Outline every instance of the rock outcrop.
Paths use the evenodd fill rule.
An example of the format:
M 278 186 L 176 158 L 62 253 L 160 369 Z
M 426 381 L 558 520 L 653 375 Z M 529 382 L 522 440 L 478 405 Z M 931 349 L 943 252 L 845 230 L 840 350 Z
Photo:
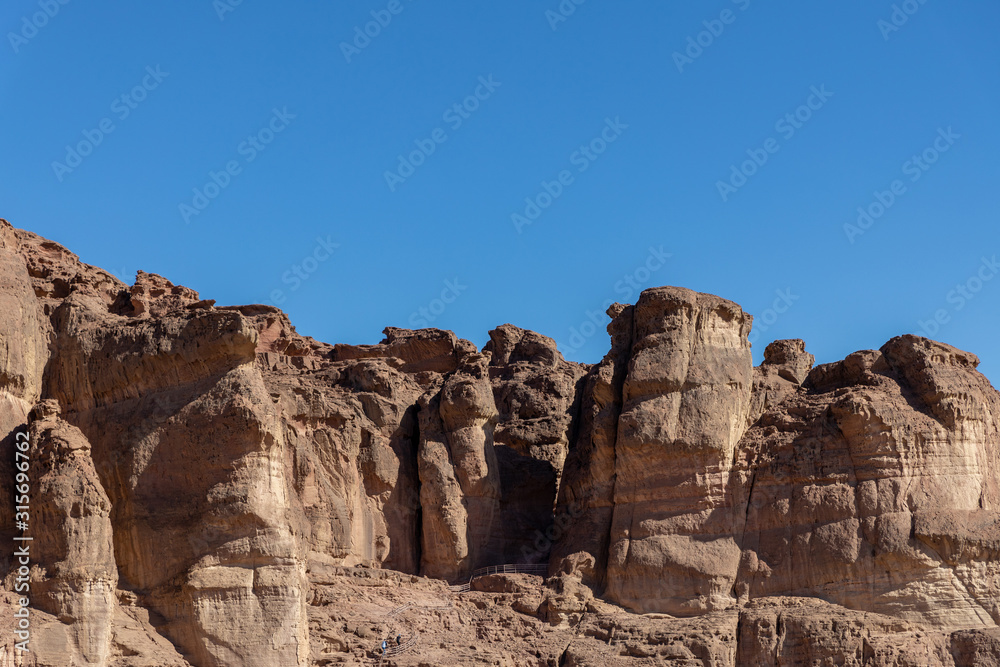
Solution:
M 258 305 L 222 307 L 158 275 L 140 272 L 131 286 L 83 262 L 62 246 L 0 222 L 0 489 L 9 500 L 25 474 L 31 485 L 28 530 L 17 527 L 14 502 L 0 503 L 0 539 L 31 536 L 30 567 L 4 552 L 0 665 L 154 667 L 295 666 L 362 663 L 385 636 L 400 637 L 393 664 L 630 665 L 843 665 L 975 667 L 1000 664 L 1000 395 L 978 371 L 975 355 L 909 334 L 817 368 L 801 340 L 774 341 L 753 369 L 748 338 L 752 319 L 731 301 L 673 286 L 647 289 L 634 305 L 611 305 L 610 352 L 595 366 L 566 361 L 550 338 L 507 324 L 495 328 L 483 350 L 447 331 L 386 328 L 381 343 L 333 346 L 299 335 L 280 309 Z M 30 582 L 31 654 L 14 650 L 19 577 Z M 474 579 L 470 592 L 455 593 L 445 585 L 467 582 L 477 568 L 506 563 L 548 563 L 550 578 L 503 570 Z M 14 454 L 27 434 L 26 471 Z
M 763 413 L 779 405 L 804 382 L 815 362 L 814 356 L 805 351 L 805 342 L 799 339 L 774 341 L 765 348 L 763 363 L 754 369 L 753 388 L 751 395 L 751 402 L 747 426 L 756 423 Z
M 744 437 L 742 459 L 751 486 L 743 544 L 747 554 L 745 580 L 749 597 L 788 594 L 818 596 L 850 608 L 895 616 L 943 629 L 993 627 L 1000 619 L 1000 580 L 993 550 L 996 545 L 998 513 L 998 397 L 987 381 L 974 370 L 979 360 L 950 346 L 909 335 L 890 340 L 881 350 L 855 353 L 843 361 L 814 368 L 807 379 L 808 388 L 765 415 Z
M 489 564 L 546 562 L 558 526 L 554 512 L 566 460 L 575 432 L 587 367 L 564 360 L 553 339 L 506 324 L 490 332 L 490 340 L 483 349 L 491 355 L 489 377 L 498 413 L 494 441 L 501 485 L 499 514 L 488 552 Z
M 51 399 L 38 404 L 34 411 L 29 438 L 32 443 L 30 477 L 35 485 L 30 523 L 36 526 L 23 534 L 38 534 L 29 546 L 39 576 L 32 584 L 34 600 L 38 608 L 56 617 L 60 622 L 39 629 L 40 658 L 50 664 L 105 665 L 109 659 L 118 577 L 112 540 L 111 503 L 100 481 L 90 455 L 91 445 L 80 430 L 59 419 L 57 402 Z
M 643 291 L 633 311 L 633 340 L 624 384 L 615 450 L 615 488 L 608 563 L 608 598 L 630 609 L 690 615 L 729 608 L 741 552 L 735 535 L 730 474 L 736 446 L 747 418 L 752 377 L 749 335 L 751 319 L 733 302 L 679 288 L 659 288 Z
M 14 504 L 8 501 L 13 495 L 15 430 L 26 424 L 28 412 L 39 397 L 43 371 L 48 355 L 45 330 L 25 260 L 19 252 L 20 245 L 15 230 L 5 221 L 0 221 L 0 494 L 6 500 L 0 504 L 0 539 L 6 544 L 11 544 L 15 531 Z M 9 550 L 5 549 L 0 552 L 0 566 L 5 571 L 12 565 Z
M 423 521 L 421 570 L 427 575 L 448 580 L 467 579 L 475 567 L 483 564 L 484 553 L 498 517 L 500 491 L 499 472 L 493 441 L 493 432 L 498 415 L 488 377 L 487 356 L 469 353 L 455 373 L 445 379 L 439 391 L 422 397 L 420 404 L 420 442 L 417 456 Z

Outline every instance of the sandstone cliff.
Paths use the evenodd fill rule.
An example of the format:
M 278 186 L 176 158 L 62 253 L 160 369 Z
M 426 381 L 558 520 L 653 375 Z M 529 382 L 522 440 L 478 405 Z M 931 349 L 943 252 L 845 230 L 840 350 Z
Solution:
M 447 331 L 387 328 L 377 345 L 329 345 L 298 335 L 281 310 L 261 305 L 223 307 L 159 276 L 140 272 L 130 287 L 58 245 L 0 220 L 0 489 L 0 539 L 30 536 L 31 653 L 15 651 L 18 562 L 4 550 L 0 665 L 219 666 L 368 664 L 382 638 L 400 635 L 400 648 L 385 665 L 1000 665 L 1000 396 L 977 370 L 975 355 L 912 335 L 816 368 L 802 341 L 776 341 L 755 369 L 750 355 L 751 318 L 731 301 L 681 288 L 649 288 L 634 305 L 611 306 L 610 353 L 594 366 L 565 361 L 550 338 L 506 324 L 495 328 L 483 350 Z M 31 519 L 27 531 L 15 529 L 16 434 L 28 435 Z M 477 568 L 507 563 L 547 564 L 549 578 L 503 572 L 476 578 L 470 592 L 454 592 Z

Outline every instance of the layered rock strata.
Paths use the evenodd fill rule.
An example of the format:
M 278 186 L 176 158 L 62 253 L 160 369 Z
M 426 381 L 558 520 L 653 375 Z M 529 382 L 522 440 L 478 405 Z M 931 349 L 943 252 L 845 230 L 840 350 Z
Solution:
M 382 625 L 376 619 L 411 601 L 431 610 L 406 622 L 424 637 L 424 648 L 396 664 L 475 664 L 480 657 L 504 664 L 905 665 L 1000 665 L 1000 396 L 977 370 L 975 355 L 909 334 L 818 368 L 800 340 L 773 342 L 756 369 L 750 364 L 750 317 L 731 301 L 673 286 L 645 290 L 635 304 L 610 307 L 610 352 L 595 366 L 566 361 L 550 338 L 506 324 L 494 329 L 482 350 L 446 331 L 387 328 L 375 345 L 330 345 L 299 335 L 279 309 L 259 305 L 222 307 L 161 276 L 140 272 L 130 287 L 52 242 L 2 222 L 0 230 L 0 491 L 14 498 L 16 442 L 28 438 L 31 520 L 27 531 L 17 530 L 14 503 L 0 503 L 0 538 L 33 537 L 30 571 L 33 653 L 17 658 L 12 639 L 18 563 L 5 551 L 1 665 L 302 666 L 366 660 Z M 474 581 L 473 592 L 454 597 L 440 580 L 461 583 L 478 567 L 514 562 L 550 563 L 550 580 L 498 574 Z

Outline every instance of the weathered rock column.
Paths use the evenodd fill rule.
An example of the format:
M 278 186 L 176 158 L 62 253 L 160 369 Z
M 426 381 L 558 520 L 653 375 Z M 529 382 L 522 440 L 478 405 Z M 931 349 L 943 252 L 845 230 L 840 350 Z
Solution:
M 31 583 L 33 605 L 64 621 L 38 629 L 34 645 L 44 663 L 101 666 L 108 664 L 118 575 L 112 542 L 111 503 L 101 484 L 90 456 L 90 443 L 80 430 L 59 419 L 57 402 L 49 399 L 34 408 L 30 430 L 32 494 L 30 532 L 34 539 L 30 544 L 32 564 L 38 566 L 42 578 Z
M 734 302 L 680 288 L 667 287 L 645 290 L 634 307 L 633 339 L 615 450 L 614 508 L 608 563 L 608 598 L 636 611 L 692 615 L 733 605 L 732 591 L 741 553 L 734 534 L 734 515 L 728 486 L 735 448 L 745 427 L 750 401 L 752 365 L 748 335 L 752 319 Z
M 498 415 L 488 374 L 488 355 L 470 354 L 464 358 L 458 370 L 446 378 L 438 396 L 421 399 L 420 438 L 418 457 L 423 518 L 422 547 L 422 571 L 429 576 L 455 580 L 466 576 L 479 564 L 478 560 L 487 545 L 499 507 L 500 487 L 498 468 L 493 441 L 493 431 Z

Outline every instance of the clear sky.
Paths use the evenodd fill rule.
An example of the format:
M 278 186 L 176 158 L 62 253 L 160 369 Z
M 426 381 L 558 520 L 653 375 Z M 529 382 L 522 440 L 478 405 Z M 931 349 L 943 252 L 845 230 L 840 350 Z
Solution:
M 1000 378 L 1000 281 L 997 185 L 1000 148 L 1000 5 L 994 1 L 843 0 L 800 3 L 720 0 L 687 3 L 592 0 L 474 3 L 391 0 L 344 2 L 182 0 L 166 3 L 90 3 L 79 0 L 7 0 L 0 11 L 4 37 L 0 50 L 0 216 L 68 246 L 85 260 L 131 281 L 137 269 L 159 273 L 223 304 L 279 302 L 302 333 L 330 342 L 375 343 L 385 326 L 446 328 L 482 346 L 490 329 L 507 321 L 552 336 L 569 359 L 595 363 L 608 349 L 603 310 L 610 301 L 633 302 L 645 286 L 678 285 L 731 298 L 755 316 L 755 361 L 771 339 L 800 337 L 823 363 L 906 332 L 922 333 L 977 353 L 995 386 Z

